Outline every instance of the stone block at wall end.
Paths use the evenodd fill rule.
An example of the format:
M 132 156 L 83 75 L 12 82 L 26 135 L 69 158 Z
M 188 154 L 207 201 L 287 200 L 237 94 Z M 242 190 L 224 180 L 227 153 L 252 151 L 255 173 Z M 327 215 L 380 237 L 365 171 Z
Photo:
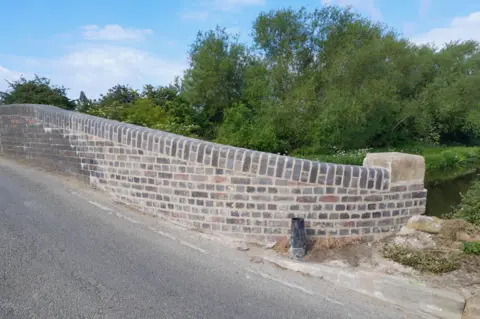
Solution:
M 363 166 L 372 168 L 377 167 L 387 168 L 390 172 L 391 183 L 394 184 L 401 183 L 412 184 L 424 182 L 425 172 L 425 161 L 423 156 L 411 154 L 395 152 L 386 152 L 382 153 L 368 153 L 363 162 Z

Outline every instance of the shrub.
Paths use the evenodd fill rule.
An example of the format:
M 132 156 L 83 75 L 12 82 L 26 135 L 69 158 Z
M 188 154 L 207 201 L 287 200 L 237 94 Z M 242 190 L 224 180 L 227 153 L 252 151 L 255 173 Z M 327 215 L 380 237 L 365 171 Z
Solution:
M 461 195 L 462 199 L 458 207 L 447 217 L 454 218 L 463 219 L 472 224 L 479 226 L 480 224 L 480 181 L 475 181 L 472 185 L 467 192 Z
M 460 266 L 457 258 L 453 256 L 448 256 L 439 252 L 429 251 L 421 251 L 413 250 L 407 247 L 398 245 L 393 245 L 389 246 L 386 246 L 383 252 L 383 256 L 403 265 L 411 267 L 422 272 L 441 273 L 450 272 L 459 268 Z
M 463 247 L 462 245 L 463 251 L 463 252 L 467 254 L 471 254 L 480 255 L 480 242 L 476 241 L 477 242 L 463 242 Z

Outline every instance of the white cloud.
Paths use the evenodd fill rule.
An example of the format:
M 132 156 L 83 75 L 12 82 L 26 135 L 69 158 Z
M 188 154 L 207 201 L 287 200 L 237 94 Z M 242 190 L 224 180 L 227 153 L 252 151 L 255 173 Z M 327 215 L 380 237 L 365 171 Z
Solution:
M 265 0 L 217 0 L 216 3 L 218 8 L 228 10 L 235 7 L 238 8 L 238 7 L 255 6 L 265 5 Z
M 183 19 L 190 20 L 204 21 L 205 20 L 209 17 L 209 12 L 205 11 L 193 11 L 191 12 L 187 12 L 181 13 L 181 16 Z
M 103 27 L 96 25 L 86 25 L 82 27 L 83 31 L 82 34 L 84 38 L 88 40 L 111 41 L 138 40 L 143 40 L 147 36 L 153 34 L 153 31 L 150 29 L 142 29 L 124 28 L 117 24 L 110 24 Z
M 80 91 L 84 91 L 89 98 L 96 98 L 113 86 L 119 84 L 129 85 L 135 89 L 141 89 L 145 84 L 164 85 L 171 83 L 175 76 L 181 76 L 188 65 L 187 58 L 181 57 L 170 60 L 151 52 L 139 49 L 131 45 L 108 44 L 107 41 L 140 40 L 154 32 L 148 29 L 134 29 L 124 28 L 119 25 L 108 25 L 101 27 L 94 25 L 82 26 L 83 34 L 71 34 L 70 41 L 71 46 L 60 48 L 66 53 L 59 56 L 46 57 L 24 56 L 2 56 L 2 65 L 0 65 L 0 91 L 7 88 L 4 78 L 10 81 L 18 79 L 23 73 L 27 79 L 32 79 L 34 74 L 50 79 L 52 84 L 61 85 L 69 89 L 67 93 L 69 97 L 74 99 L 78 98 Z M 86 40 L 104 40 L 100 41 L 83 41 Z
M 322 0 L 323 5 L 332 5 L 337 4 L 337 5 L 346 7 L 350 6 L 361 11 L 363 11 L 369 15 L 369 16 L 375 20 L 383 20 L 383 16 L 379 8 L 376 7 L 375 0 Z
M 448 27 L 439 28 L 435 28 L 423 34 L 416 35 L 411 39 L 414 43 L 421 44 L 434 43 L 437 47 L 441 47 L 448 42 L 456 40 L 473 40 L 480 41 L 480 32 L 477 31 L 480 29 L 480 11 L 463 17 L 456 17 L 453 19 Z
M 8 85 L 7 81 L 11 82 L 19 79 L 22 75 L 22 73 L 11 70 L 4 67 L 0 66 L 0 91 L 4 91 L 8 89 Z
M 50 66 L 55 69 L 51 79 L 56 79 L 65 86 L 71 88 L 70 94 L 74 97 L 78 97 L 80 90 L 84 90 L 89 96 L 96 97 L 100 94 L 105 92 L 111 87 L 117 84 L 128 84 L 137 89 L 141 89 L 146 84 L 161 85 L 170 83 L 176 75 L 181 76 L 186 66 L 186 61 L 169 61 L 151 53 L 133 48 L 113 46 L 105 46 L 101 47 L 91 47 L 76 51 L 57 59 L 49 61 Z
M 70 89 L 66 92 L 70 98 L 78 98 L 80 91 L 84 90 L 89 98 L 96 98 L 116 84 L 127 84 L 136 89 L 141 89 L 145 84 L 164 85 L 172 82 L 175 76 L 181 76 L 187 65 L 186 59 L 175 61 L 166 60 L 152 53 L 129 47 L 104 45 L 106 46 L 91 46 L 79 48 L 59 57 L 51 58 L 15 57 L 16 64 L 21 66 L 27 79 L 33 78 L 33 74 L 47 77 L 56 85 L 62 85 Z M 19 78 L 22 73 L 13 71 L 0 67 L 0 79 L 14 80 Z M 5 89 L 8 84 L 0 82 L 0 90 Z
M 403 32 L 405 36 L 407 36 L 415 32 L 416 27 L 416 23 L 410 22 L 405 22 L 403 25 Z
M 423 16 L 427 15 L 428 12 L 432 4 L 432 0 L 420 0 L 419 13 L 419 15 L 423 17 Z

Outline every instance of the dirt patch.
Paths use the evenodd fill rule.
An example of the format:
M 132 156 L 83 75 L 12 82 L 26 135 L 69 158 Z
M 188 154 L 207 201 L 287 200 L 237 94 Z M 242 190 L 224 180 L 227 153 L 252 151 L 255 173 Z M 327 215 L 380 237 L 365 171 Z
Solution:
M 371 243 L 363 242 L 361 238 L 338 238 L 328 237 L 324 239 L 320 239 L 310 242 L 307 249 L 307 256 L 303 259 L 308 262 L 325 262 L 334 260 L 343 262 L 350 266 L 357 267 L 362 263 L 367 262 L 373 258 L 373 251 Z
M 307 255 L 302 259 L 306 262 L 318 262 L 339 261 L 353 267 L 359 266 L 360 264 L 371 260 L 374 251 L 371 243 L 363 242 L 361 238 L 352 237 L 348 238 L 342 238 L 326 237 L 328 238 L 314 240 L 307 243 Z M 284 237 L 276 243 L 273 249 L 278 253 L 284 256 L 287 256 L 289 252 L 290 243 L 287 237 Z
M 434 287 L 451 289 L 461 293 L 467 298 L 476 295 L 480 295 L 480 255 L 463 253 L 463 241 L 474 241 L 480 238 L 480 229 L 463 220 L 444 220 L 438 233 L 429 233 L 405 227 L 397 234 L 385 237 L 377 242 L 365 242 L 358 238 L 337 238 L 329 237 L 310 242 L 307 247 L 307 254 L 304 259 L 305 262 L 314 263 L 321 263 L 343 267 L 352 267 L 360 269 L 367 269 L 389 274 L 411 277 L 428 283 Z M 285 256 L 288 255 L 289 245 L 288 237 L 284 237 L 273 247 L 276 252 Z
M 276 243 L 273 247 L 273 250 L 280 254 L 285 255 L 288 253 L 290 247 L 290 243 L 288 237 L 284 237 L 279 240 Z

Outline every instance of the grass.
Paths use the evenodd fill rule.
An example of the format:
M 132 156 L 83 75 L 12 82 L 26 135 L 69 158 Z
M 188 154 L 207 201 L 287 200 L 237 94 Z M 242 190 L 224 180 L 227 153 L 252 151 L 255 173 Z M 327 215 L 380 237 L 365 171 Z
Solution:
M 396 149 L 363 149 L 352 151 L 338 151 L 334 154 L 304 154 L 298 153 L 293 155 L 300 157 L 323 162 L 353 165 L 362 165 L 364 157 L 367 153 L 378 152 L 400 152 L 421 155 L 425 157 L 426 171 L 426 181 L 436 181 L 454 178 L 475 171 L 480 165 L 480 147 L 411 147 Z
M 401 245 L 390 245 L 385 247 L 383 252 L 383 256 L 403 265 L 411 267 L 419 271 L 439 274 L 453 271 L 461 267 L 457 257 L 445 254 L 445 252 L 427 251 L 417 251 Z
M 464 253 L 469 254 L 471 254 L 480 255 L 480 242 L 476 241 L 474 242 L 463 242 L 462 248 Z

